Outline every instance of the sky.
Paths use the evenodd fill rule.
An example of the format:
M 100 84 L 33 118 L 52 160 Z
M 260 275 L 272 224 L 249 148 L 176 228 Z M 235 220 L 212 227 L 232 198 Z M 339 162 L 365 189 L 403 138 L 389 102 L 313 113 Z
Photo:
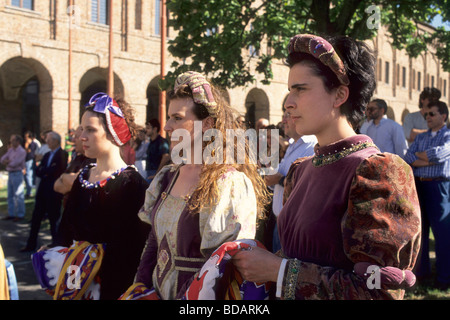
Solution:
M 432 22 L 431 25 L 435 27 L 444 26 L 445 28 L 445 30 L 450 31 L 450 22 L 447 22 L 443 23 L 442 21 L 442 17 L 439 15 L 437 15 Z

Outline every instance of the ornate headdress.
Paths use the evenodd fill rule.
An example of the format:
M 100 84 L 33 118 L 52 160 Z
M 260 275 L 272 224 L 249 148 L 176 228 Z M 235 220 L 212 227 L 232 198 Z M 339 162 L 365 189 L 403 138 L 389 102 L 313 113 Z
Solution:
M 331 69 L 336 75 L 341 84 L 349 86 L 350 82 L 343 62 L 330 43 L 321 37 L 309 34 L 299 34 L 291 38 L 288 49 L 288 53 L 291 54 L 297 52 L 307 53 L 313 56 Z
M 182 74 L 176 79 L 174 88 L 175 92 L 180 86 L 184 85 L 188 85 L 192 91 L 193 97 L 194 102 L 198 104 L 204 105 L 208 111 L 209 115 L 216 118 L 217 104 L 212 93 L 210 84 L 203 75 L 197 72 L 189 71 Z
M 128 142 L 131 138 L 131 133 L 121 110 L 116 101 L 105 93 L 100 92 L 92 96 L 89 101 L 84 107 L 93 107 L 93 111 L 99 113 L 105 114 L 107 125 L 108 128 L 113 137 L 115 142 L 120 146 Z

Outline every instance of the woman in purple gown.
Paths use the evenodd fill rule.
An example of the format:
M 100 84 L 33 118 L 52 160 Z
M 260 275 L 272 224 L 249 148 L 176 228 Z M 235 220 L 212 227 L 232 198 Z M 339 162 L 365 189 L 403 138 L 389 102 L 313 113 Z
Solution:
M 288 81 L 289 95 L 285 103 L 286 110 L 295 123 L 297 132 L 302 135 L 315 134 L 318 140 L 314 156 L 298 159 L 293 163 L 285 180 L 284 206 L 278 218 L 278 227 L 282 248 L 276 255 L 255 247 L 252 251 L 242 251 L 235 256 L 234 263 L 246 280 L 257 282 L 274 281 L 277 285 L 276 296 L 282 299 L 403 299 L 404 288 L 411 285 L 415 278 L 411 272 L 417 257 L 420 239 L 420 210 L 411 168 L 395 154 L 381 153 L 369 137 L 354 133 L 376 86 L 374 73 L 375 59 L 367 45 L 347 37 L 335 37 L 327 40 L 313 35 L 301 34 L 291 38 L 287 63 L 290 69 Z

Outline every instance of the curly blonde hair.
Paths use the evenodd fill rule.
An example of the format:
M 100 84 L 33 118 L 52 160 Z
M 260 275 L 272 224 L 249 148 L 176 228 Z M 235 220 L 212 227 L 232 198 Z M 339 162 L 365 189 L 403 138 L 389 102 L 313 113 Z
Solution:
M 218 181 L 220 177 L 230 170 L 231 167 L 243 173 L 249 178 L 252 183 L 257 202 L 258 219 L 265 219 L 265 208 L 270 201 L 270 195 L 263 179 L 259 174 L 257 164 L 251 161 L 251 150 L 246 139 L 244 145 L 234 142 L 234 158 L 232 163 L 227 163 L 226 158 L 227 154 L 223 149 L 227 142 L 225 141 L 227 129 L 231 129 L 235 130 L 239 129 L 246 130 L 238 120 L 239 113 L 230 106 L 219 89 L 211 85 L 212 93 L 217 104 L 217 108 L 215 112 L 215 116 L 211 117 L 214 122 L 212 128 L 218 130 L 222 133 L 223 140 L 221 144 L 219 143 L 221 150 L 212 149 L 213 156 L 216 152 L 222 151 L 223 157 L 222 163 L 209 163 L 202 166 L 201 174 L 199 183 L 197 187 L 194 191 L 189 202 L 189 208 L 191 212 L 199 212 L 203 207 L 212 206 L 218 201 Z M 174 90 L 170 91 L 168 96 L 170 100 L 176 99 L 193 98 L 192 91 L 188 85 L 183 85 Z M 193 112 L 200 121 L 210 116 L 206 107 L 200 104 L 194 102 Z M 211 141 L 203 142 L 202 152 L 209 145 L 215 143 L 214 136 Z M 237 155 L 243 152 L 245 153 L 245 161 L 240 163 L 237 160 Z

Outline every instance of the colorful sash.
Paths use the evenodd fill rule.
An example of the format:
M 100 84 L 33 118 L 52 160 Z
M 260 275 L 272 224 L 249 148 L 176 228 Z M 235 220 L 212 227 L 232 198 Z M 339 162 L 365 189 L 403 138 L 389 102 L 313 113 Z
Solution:
M 59 247 L 52 248 L 48 250 L 38 252 L 32 256 L 33 265 L 35 272 L 42 287 L 56 300 L 98 300 L 100 296 L 100 281 L 96 276 L 100 268 L 104 253 L 104 244 L 91 244 L 85 241 L 75 241 L 73 245 L 69 248 Z
M 54 289 L 56 285 L 63 266 L 66 255 L 69 249 L 66 247 L 62 247 L 58 246 L 50 249 L 37 252 L 32 255 L 32 265 L 38 280 L 41 286 L 49 295 L 54 296 Z
M 269 298 L 269 283 L 255 283 L 244 280 L 231 261 L 232 257 L 240 250 L 247 250 L 254 245 L 266 249 L 263 245 L 256 240 L 245 239 L 225 243 L 215 250 L 199 272 L 195 275 L 193 280 L 182 299 L 183 300 L 265 300 Z M 141 283 L 136 283 L 127 290 L 119 299 L 122 300 L 158 300 L 160 299 L 154 289 L 150 289 Z
M 266 249 L 263 245 L 256 240 L 245 239 L 224 243 L 215 251 L 197 274 L 183 297 L 184 300 L 215 300 L 219 299 L 230 300 L 266 300 L 269 296 L 269 283 L 256 283 L 244 280 L 231 261 L 232 257 L 241 250 L 247 250 L 254 245 Z M 214 289 L 216 288 L 223 288 L 224 292 Z
M 118 299 L 121 300 L 161 300 L 154 289 L 149 289 L 142 283 L 135 283 Z

